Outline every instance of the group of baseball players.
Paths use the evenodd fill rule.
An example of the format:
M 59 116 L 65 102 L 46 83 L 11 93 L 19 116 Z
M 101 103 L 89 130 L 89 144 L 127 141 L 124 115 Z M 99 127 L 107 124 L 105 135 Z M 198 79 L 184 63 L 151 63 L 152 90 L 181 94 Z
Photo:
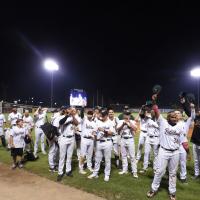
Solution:
M 152 147 L 154 156 L 153 161 L 154 178 L 150 190 L 147 194 L 147 197 L 152 198 L 157 192 L 162 178 L 168 168 L 169 184 L 169 196 L 171 200 L 175 200 L 177 170 L 180 165 L 180 178 L 181 182 L 186 183 L 187 173 L 186 167 L 187 157 L 189 150 L 187 136 L 189 128 L 194 120 L 195 126 L 194 130 L 196 137 L 192 139 L 195 164 L 195 178 L 199 178 L 200 156 L 200 138 L 198 141 L 198 133 L 200 129 L 200 113 L 195 114 L 195 106 L 191 103 L 187 121 L 183 120 L 183 114 L 181 110 L 177 110 L 169 112 L 166 119 L 161 115 L 157 105 L 155 104 L 150 107 L 144 105 L 135 119 L 134 119 L 129 109 L 125 108 L 123 114 L 116 118 L 113 108 L 105 109 L 96 108 L 94 109 L 87 109 L 86 113 L 83 109 L 79 110 L 74 107 L 67 106 L 63 107 L 58 111 L 53 113 L 51 120 L 51 124 L 57 128 L 57 133 L 51 140 L 47 138 L 49 147 L 48 158 L 50 172 L 58 172 L 57 181 L 61 181 L 64 175 L 68 176 L 72 176 L 72 156 L 76 148 L 79 167 L 79 173 L 84 175 L 89 171 L 88 179 L 98 178 L 99 171 L 102 163 L 104 164 L 104 181 L 109 181 L 111 170 L 111 161 L 112 153 L 114 156 L 116 168 L 120 168 L 121 161 L 121 168 L 119 175 L 128 174 L 128 159 L 130 159 L 131 169 L 131 173 L 134 178 L 138 179 L 137 164 L 141 158 L 143 145 L 144 147 L 144 157 L 143 168 L 139 171 L 142 175 L 147 171 L 149 163 Z M 28 111 L 26 110 L 23 117 L 14 107 L 8 118 L 10 124 L 9 137 L 6 135 L 8 147 L 11 149 L 11 155 L 13 159 L 12 169 L 23 167 L 22 161 L 23 151 L 27 146 L 23 139 L 27 136 L 31 138 L 31 131 L 35 126 L 35 133 L 34 156 L 37 157 L 39 143 L 41 140 L 41 152 L 46 155 L 45 146 L 45 134 L 41 127 L 47 119 L 47 109 L 39 107 L 34 114 L 34 119 L 30 116 Z M 3 125 L 6 121 L 4 115 L 0 113 L 0 137 L 2 141 L 2 145 L 7 145 L 3 135 Z M 136 129 L 140 129 L 140 133 L 137 151 L 137 155 L 135 152 L 135 139 Z

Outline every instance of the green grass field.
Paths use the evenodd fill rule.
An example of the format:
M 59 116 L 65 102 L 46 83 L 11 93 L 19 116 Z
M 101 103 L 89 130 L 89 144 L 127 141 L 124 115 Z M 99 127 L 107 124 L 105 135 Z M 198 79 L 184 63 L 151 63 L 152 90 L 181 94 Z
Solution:
M 87 179 L 87 175 L 80 175 L 78 172 L 78 164 L 76 156 L 74 154 L 73 161 L 73 177 L 64 177 L 62 183 L 63 184 L 69 185 L 82 190 L 92 193 L 110 200 L 118 199 L 119 200 L 130 200 L 128 199 L 138 200 L 147 199 L 146 193 L 150 188 L 151 183 L 153 178 L 153 172 L 151 166 L 145 175 L 139 175 L 138 181 L 133 178 L 130 173 L 122 176 L 118 175 L 118 170 L 114 165 L 114 160 L 112 160 L 112 167 L 110 181 L 105 183 L 103 180 L 104 175 L 103 172 L 103 168 L 101 169 L 99 178 L 92 180 Z M 177 199 L 186 200 L 199 200 L 200 198 L 198 195 L 200 195 L 200 180 L 192 180 L 191 177 L 193 174 L 193 161 L 188 161 L 187 165 L 188 173 L 188 184 L 186 185 L 177 180 Z M 39 153 L 40 158 L 36 161 L 32 162 L 27 162 L 24 169 L 29 171 L 52 180 L 56 181 L 57 174 L 53 172 L 53 174 L 48 171 L 48 164 L 47 155 L 43 155 Z M 168 199 L 168 180 L 166 176 L 164 176 L 160 187 L 159 192 L 153 199 Z M 10 152 L 5 150 L 4 148 L 0 146 L 0 161 L 5 163 L 11 166 L 11 159 Z M 138 169 L 142 169 L 142 162 L 139 162 Z M 136 146 L 137 148 L 138 137 L 138 133 L 135 139 Z

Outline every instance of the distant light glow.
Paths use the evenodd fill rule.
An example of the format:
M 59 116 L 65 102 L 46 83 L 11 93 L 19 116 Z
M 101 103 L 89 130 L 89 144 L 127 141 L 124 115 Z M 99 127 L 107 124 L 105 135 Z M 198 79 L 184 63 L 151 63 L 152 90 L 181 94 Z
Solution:
M 192 70 L 191 69 L 191 73 L 190 71 L 192 77 L 200 77 L 200 67 L 199 67 L 197 68 L 196 68 Z
M 47 59 L 44 61 L 44 65 L 45 69 L 49 70 L 50 71 L 57 71 L 59 68 L 58 64 L 52 59 Z

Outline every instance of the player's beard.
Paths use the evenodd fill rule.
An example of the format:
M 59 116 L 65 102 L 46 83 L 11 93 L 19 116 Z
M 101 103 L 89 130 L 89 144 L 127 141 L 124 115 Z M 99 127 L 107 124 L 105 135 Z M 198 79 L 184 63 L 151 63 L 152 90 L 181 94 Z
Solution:
M 172 126 L 174 126 L 178 123 L 174 122 L 173 122 L 169 120 L 168 123 Z

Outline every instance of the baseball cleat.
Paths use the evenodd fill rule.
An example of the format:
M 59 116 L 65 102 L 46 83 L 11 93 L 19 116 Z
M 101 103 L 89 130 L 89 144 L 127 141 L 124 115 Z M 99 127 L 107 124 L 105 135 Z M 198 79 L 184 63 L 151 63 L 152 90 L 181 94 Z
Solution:
M 121 171 L 117 173 L 120 175 L 127 174 L 128 174 L 128 171 Z
M 143 174 L 147 172 L 145 171 L 147 170 L 143 169 L 138 172 L 141 174 Z
M 156 191 L 151 190 L 147 192 L 147 197 L 150 198 L 151 198 L 156 195 Z
M 187 179 L 180 179 L 181 183 L 186 184 L 187 184 Z
M 79 170 L 79 173 L 84 175 L 88 173 L 87 172 L 83 170 Z
M 88 176 L 88 179 L 98 178 L 98 175 L 92 174 Z
M 57 182 L 60 182 L 62 179 L 63 175 L 58 175 L 57 178 Z
M 175 194 L 169 194 L 169 196 L 170 200 L 176 200 L 176 198 Z
M 16 169 L 17 168 L 17 164 L 13 164 L 11 167 L 11 169 Z
M 72 171 L 68 171 L 70 172 L 66 172 L 66 176 L 71 177 L 73 177 Z
M 104 181 L 107 182 L 109 181 L 109 176 L 106 176 L 105 174 Z
M 95 171 L 91 168 L 89 168 L 87 169 L 91 172 Z
M 23 168 L 23 164 L 21 163 L 19 163 L 18 166 L 20 169 Z
M 138 177 L 137 173 L 133 173 L 133 177 L 137 179 Z
M 46 151 L 43 151 L 42 154 L 45 155 L 47 154 Z

